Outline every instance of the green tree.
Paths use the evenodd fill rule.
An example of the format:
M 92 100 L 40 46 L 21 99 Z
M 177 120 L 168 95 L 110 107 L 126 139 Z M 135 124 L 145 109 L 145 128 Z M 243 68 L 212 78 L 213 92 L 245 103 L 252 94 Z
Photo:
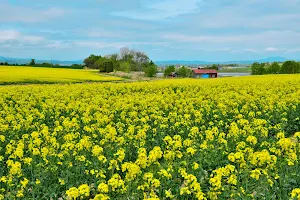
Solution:
M 281 68 L 281 71 L 279 71 L 283 74 L 291 74 L 300 73 L 300 68 L 299 63 L 298 63 L 295 61 L 288 61 L 284 62 Z
M 101 61 L 98 60 L 102 58 L 101 56 L 97 56 L 93 54 L 92 53 L 89 57 L 84 60 L 84 62 L 86 66 L 87 67 L 93 69 L 100 69 L 100 65 Z
M 267 72 L 269 74 L 279 74 L 280 72 L 280 64 L 279 66 L 278 62 L 274 62 L 268 67 Z
M 124 47 L 120 49 L 120 58 L 122 61 L 132 63 L 134 58 L 135 53 L 132 49 L 131 51 L 128 47 Z
M 251 69 L 252 73 L 250 74 L 254 75 L 258 75 L 258 69 L 260 65 L 258 62 L 256 62 L 252 64 Z
M 164 70 L 164 76 L 167 77 L 173 72 L 175 72 L 175 66 L 173 65 L 169 66 Z
M 104 57 L 91 54 L 88 58 L 84 59 L 84 63 L 87 68 L 95 69 L 99 69 L 100 71 L 105 72 L 107 71 L 105 65 L 104 67 L 104 63 L 108 62 L 112 62 L 113 68 L 113 70 L 130 71 L 144 71 L 144 70 L 148 65 L 150 60 L 148 56 L 145 53 L 132 50 L 126 47 L 120 49 L 120 53 L 118 55 L 117 53 L 109 55 L 104 56 Z M 129 68 L 128 66 L 129 63 Z
M 266 74 L 265 63 L 260 63 L 256 62 L 254 63 L 253 63 L 251 67 L 252 73 L 252 75 L 261 75 Z
M 99 69 L 101 73 L 102 72 L 105 72 L 105 69 L 104 62 L 106 59 L 100 56 L 99 56 L 91 66 L 90 68 L 95 69 Z
M 134 57 L 134 61 L 136 64 L 137 69 L 138 71 L 142 71 L 147 67 L 148 67 L 149 62 L 150 60 L 148 56 L 143 52 L 137 52 L 139 51 L 135 52 Z M 154 64 L 153 61 L 152 63 Z
M 184 67 L 180 67 L 177 71 L 178 76 L 181 77 L 190 77 L 191 75 L 191 70 L 183 66 Z
M 108 55 L 107 57 L 113 64 L 113 70 L 117 71 L 118 69 L 119 71 L 120 65 L 119 55 L 116 53 L 114 54 Z
M 218 70 L 218 65 L 214 64 L 210 67 L 209 68 L 209 69 L 213 69 Z
M 144 71 L 146 76 L 149 77 L 154 77 L 156 74 L 158 70 L 157 71 L 157 66 L 151 61 L 146 67 L 145 65 Z
M 129 62 L 121 62 L 120 65 L 120 71 L 121 71 L 129 73 L 131 70 L 131 66 Z
M 30 66 L 34 66 L 35 64 L 35 59 L 31 59 L 31 62 L 29 64 Z
M 105 68 L 105 72 L 110 73 L 108 72 L 113 72 L 114 70 L 113 62 L 109 60 L 108 61 L 104 61 L 104 63 L 103 63 Z

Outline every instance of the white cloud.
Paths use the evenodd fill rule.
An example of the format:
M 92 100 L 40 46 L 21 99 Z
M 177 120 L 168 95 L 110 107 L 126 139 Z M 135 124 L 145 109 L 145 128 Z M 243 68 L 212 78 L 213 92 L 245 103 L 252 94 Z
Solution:
M 293 28 L 300 25 L 300 14 L 287 13 L 283 14 L 271 14 L 263 16 L 257 15 L 250 16 L 244 15 L 239 13 L 226 10 L 227 11 L 220 11 L 215 14 L 204 17 L 202 16 L 197 19 L 199 23 L 198 23 L 200 27 L 209 28 L 248 28 L 276 29 L 280 28 L 282 29 Z
M 141 20 L 163 20 L 169 18 L 174 17 L 185 14 L 196 13 L 199 8 L 199 3 L 203 1 L 199 0 L 189 0 L 188 2 L 185 0 L 163 0 L 156 2 L 152 2 L 145 5 L 142 5 L 142 9 L 134 10 L 129 10 L 118 12 L 112 12 L 113 15 L 118 16 L 124 17 Z
M 45 45 L 44 46 L 45 48 L 52 49 L 67 49 L 72 48 L 72 44 L 68 43 L 70 42 L 64 41 L 55 41 L 51 40 L 53 41 L 47 41 Z
M 8 50 L 13 53 L 28 52 L 47 55 L 50 51 L 59 56 L 69 56 L 80 55 L 91 52 L 100 53 L 113 52 L 124 46 L 144 51 L 159 57 L 187 59 L 197 59 L 200 55 L 205 60 L 212 60 L 227 55 L 226 59 L 233 59 L 241 55 L 257 57 L 262 57 L 272 54 L 282 54 L 287 57 L 299 56 L 300 38 L 300 0 L 252 0 L 248 1 L 232 0 L 154 0 L 150 1 L 144 0 L 112 0 L 95 0 L 90 4 L 81 3 L 69 5 L 68 10 L 62 9 L 66 2 L 56 0 L 52 1 L 46 0 L 41 3 L 37 0 L 31 0 L 25 3 L 12 3 L 8 0 L 0 0 L 0 46 L 3 52 Z M 20 31 L 8 30 L 4 29 L 15 29 Z
M 201 1 L 197 0 L 189 0 L 189 2 L 186 2 L 186 0 L 163 0 L 165 1 L 154 2 L 153 4 L 153 2 L 145 6 L 145 7 L 150 9 L 160 11 L 158 12 L 163 12 L 168 13 L 169 16 L 175 16 L 183 14 L 192 13 L 196 12 L 198 8 L 198 3 Z
M 199 10 L 199 12 L 187 16 L 179 20 L 184 22 L 182 29 L 195 30 L 211 29 L 223 31 L 228 31 L 229 28 L 233 31 L 242 31 L 253 30 L 257 31 L 257 29 L 264 30 L 300 30 L 300 16 L 299 12 L 300 4 L 300 0 L 260 0 L 240 1 L 236 0 L 234 1 L 215 0 L 211 1 L 205 1 Z
M 122 33 L 115 31 L 110 31 L 102 29 L 93 29 L 88 31 L 87 36 L 92 37 L 119 37 L 117 38 L 123 37 L 129 35 L 126 33 L 122 32 Z
M 86 47 L 100 49 L 108 48 L 119 49 L 123 47 L 129 47 L 133 48 L 133 47 L 138 45 L 139 46 L 148 45 L 152 46 L 159 45 L 157 46 L 168 44 L 167 42 L 129 42 L 131 41 L 125 42 L 110 42 L 92 41 L 75 41 L 71 43 L 75 45 L 75 46 L 84 47 Z
M 5 42 L 11 40 L 13 40 L 19 37 L 20 36 L 19 32 L 12 30 L 0 30 L 0 42 Z
M 44 38 L 39 36 L 29 35 L 23 34 L 17 31 L 13 30 L 0 30 L 0 43 L 15 42 L 21 44 L 25 43 L 30 44 L 36 44 L 43 41 L 44 39 Z
M 73 45 L 80 47 L 84 47 L 100 49 L 109 48 L 114 48 L 118 49 L 121 48 L 125 46 L 124 43 L 112 43 L 104 42 L 88 41 L 76 41 L 72 43 L 75 44 Z
M 138 46 L 163 46 L 168 44 L 168 42 L 163 42 L 157 41 L 159 42 L 129 41 L 110 41 L 112 42 L 97 40 L 80 40 L 72 39 L 74 40 L 68 39 L 70 40 L 50 39 L 46 38 L 36 35 L 30 35 L 14 30 L 0 30 L 0 48 L 8 47 L 13 50 L 25 49 L 29 50 L 30 49 L 51 49 L 55 50 L 62 49 L 107 49 L 105 48 L 117 50 L 123 47 L 127 46 L 131 48 L 134 48 Z
M 40 22 L 59 17 L 65 14 L 67 12 L 66 11 L 60 8 L 54 8 L 56 7 L 48 8 L 43 10 L 31 8 L 26 7 L 14 6 L 7 4 L 0 4 L 0 8 L 1 12 L 0 17 L 0 22 L 14 22 L 33 23 Z
M 290 48 L 285 51 L 287 52 L 300 52 L 300 48 Z
M 188 43 L 211 44 L 227 44 L 258 45 L 293 45 L 297 44 L 300 45 L 300 32 L 284 31 L 267 31 L 265 32 L 256 33 L 248 34 L 235 34 L 213 35 L 193 35 L 177 34 L 171 33 L 162 35 L 162 38 L 173 41 L 177 42 Z
M 279 49 L 274 47 L 267 47 L 265 50 L 265 51 L 270 52 L 274 52 L 279 51 Z
M 255 53 L 258 52 L 257 50 L 249 48 L 247 48 L 242 51 L 247 52 Z

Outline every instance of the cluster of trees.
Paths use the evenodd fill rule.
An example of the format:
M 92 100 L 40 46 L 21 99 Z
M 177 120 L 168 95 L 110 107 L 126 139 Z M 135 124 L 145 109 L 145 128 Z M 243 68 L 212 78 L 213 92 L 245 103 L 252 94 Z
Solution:
M 83 69 L 84 67 L 83 65 L 77 64 L 73 64 L 68 66 L 56 64 L 48 63 L 37 63 L 36 64 L 35 59 L 32 59 L 30 63 L 26 64 L 33 67 L 40 67 L 55 68 L 62 68 L 77 69 Z
M 99 69 L 101 73 L 102 72 L 106 72 L 121 71 L 125 72 L 138 71 L 143 71 L 145 72 L 147 76 L 151 77 L 155 75 L 157 71 L 157 67 L 149 58 L 145 53 L 137 51 L 132 50 L 126 47 L 123 48 L 119 50 L 121 51 L 118 53 L 113 54 L 104 56 L 98 55 L 91 55 L 83 61 L 87 68 L 95 69 Z
M 176 72 L 179 78 L 180 77 L 192 77 L 192 70 L 183 66 L 178 68 L 177 70 L 174 65 L 172 65 L 167 67 L 166 68 L 164 71 L 164 76 L 166 77 L 171 76 L 169 75 L 173 72 Z
M 218 65 L 214 64 L 211 66 L 204 69 L 211 69 L 218 70 L 218 68 L 219 70 Z
M 237 64 L 226 64 L 222 66 L 226 67 L 237 67 L 239 65 Z
M 281 66 L 278 62 L 270 63 L 253 63 L 251 67 L 252 73 L 254 75 L 273 74 L 293 74 L 300 73 L 300 63 L 299 63 L 295 61 L 285 61 Z
M 118 56 L 114 55 L 103 57 L 100 54 L 99 56 L 91 54 L 88 58 L 87 57 L 84 61 L 85 66 L 91 69 L 98 69 L 102 72 L 112 72 L 114 68 L 115 68 L 119 67 L 116 65 L 120 63 L 116 62 L 114 64 L 114 61 L 117 61 L 117 57 Z
M 10 64 L 7 62 L 0 62 L 0 65 L 5 66 L 26 66 L 26 64 L 16 64 L 18 63 L 14 64 Z

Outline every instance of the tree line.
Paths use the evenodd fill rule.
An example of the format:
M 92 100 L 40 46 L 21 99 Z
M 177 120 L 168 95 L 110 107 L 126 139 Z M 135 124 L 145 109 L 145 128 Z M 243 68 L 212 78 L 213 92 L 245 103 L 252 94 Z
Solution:
M 1 65 L 9 66 L 9 63 L 7 62 L 0 62 L 0 66 Z
M 36 64 L 35 59 L 31 59 L 31 62 L 26 64 L 20 64 L 16 63 L 14 64 L 10 64 L 7 62 L 0 62 L 0 65 L 9 66 L 23 66 L 38 67 L 55 68 L 60 68 L 77 69 L 84 69 L 84 66 L 80 64 L 64 65 L 48 63 L 47 62 L 43 63 L 37 63 Z
M 84 64 L 85 64 L 87 68 L 95 69 L 99 69 L 101 73 L 102 72 L 106 72 L 107 73 L 115 71 L 121 71 L 129 73 L 129 72 L 134 71 L 141 71 L 145 72 L 146 76 L 151 77 L 153 77 L 157 72 L 157 67 L 149 58 L 144 52 L 140 52 L 138 51 L 132 50 L 126 47 L 122 48 L 121 48 L 119 53 L 116 53 L 104 56 L 91 54 L 88 58 L 84 59 Z
M 28 66 L 28 64 L 22 64 L 14 63 L 16 64 L 11 64 L 7 62 L 0 62 L 0 66 Z
M 293 74 L 300 73 L 300 63 L 295 61 L 286 61 L 282 64 L 277 63 L 279 62 L 267 63 L 259 63 L 257 62 L 252 64 L 251 68 L 252 72 L 252 75 L 274 74 Z

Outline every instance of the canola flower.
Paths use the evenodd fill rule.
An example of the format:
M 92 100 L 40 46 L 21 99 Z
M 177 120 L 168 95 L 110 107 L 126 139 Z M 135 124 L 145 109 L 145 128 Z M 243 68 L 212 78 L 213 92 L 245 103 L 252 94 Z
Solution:
M 6 86 L 0 88 L 0 199 L 29 199 L 33 197 L 40 199 L 93 199 L 98 200 L 121 199 L 271 199 L 275 197 L 279 199 L 300 199 L 300 128 L 300 75 L 280 75 L 278 76 L 260 76 L 206 80 L 187 79 L 132 83 L 114 83 L 67 85 Z
M 29 67 L 7 66 L 1 66 L 0 71 L 0 85 L 30 83 L 73 83 L 92 82 L 96 82 L 115 81 L 122 80 L 121 78 L 112 76 L 100 75 L 98 70 L 71 69 L 55 68 L 47 68 Z

